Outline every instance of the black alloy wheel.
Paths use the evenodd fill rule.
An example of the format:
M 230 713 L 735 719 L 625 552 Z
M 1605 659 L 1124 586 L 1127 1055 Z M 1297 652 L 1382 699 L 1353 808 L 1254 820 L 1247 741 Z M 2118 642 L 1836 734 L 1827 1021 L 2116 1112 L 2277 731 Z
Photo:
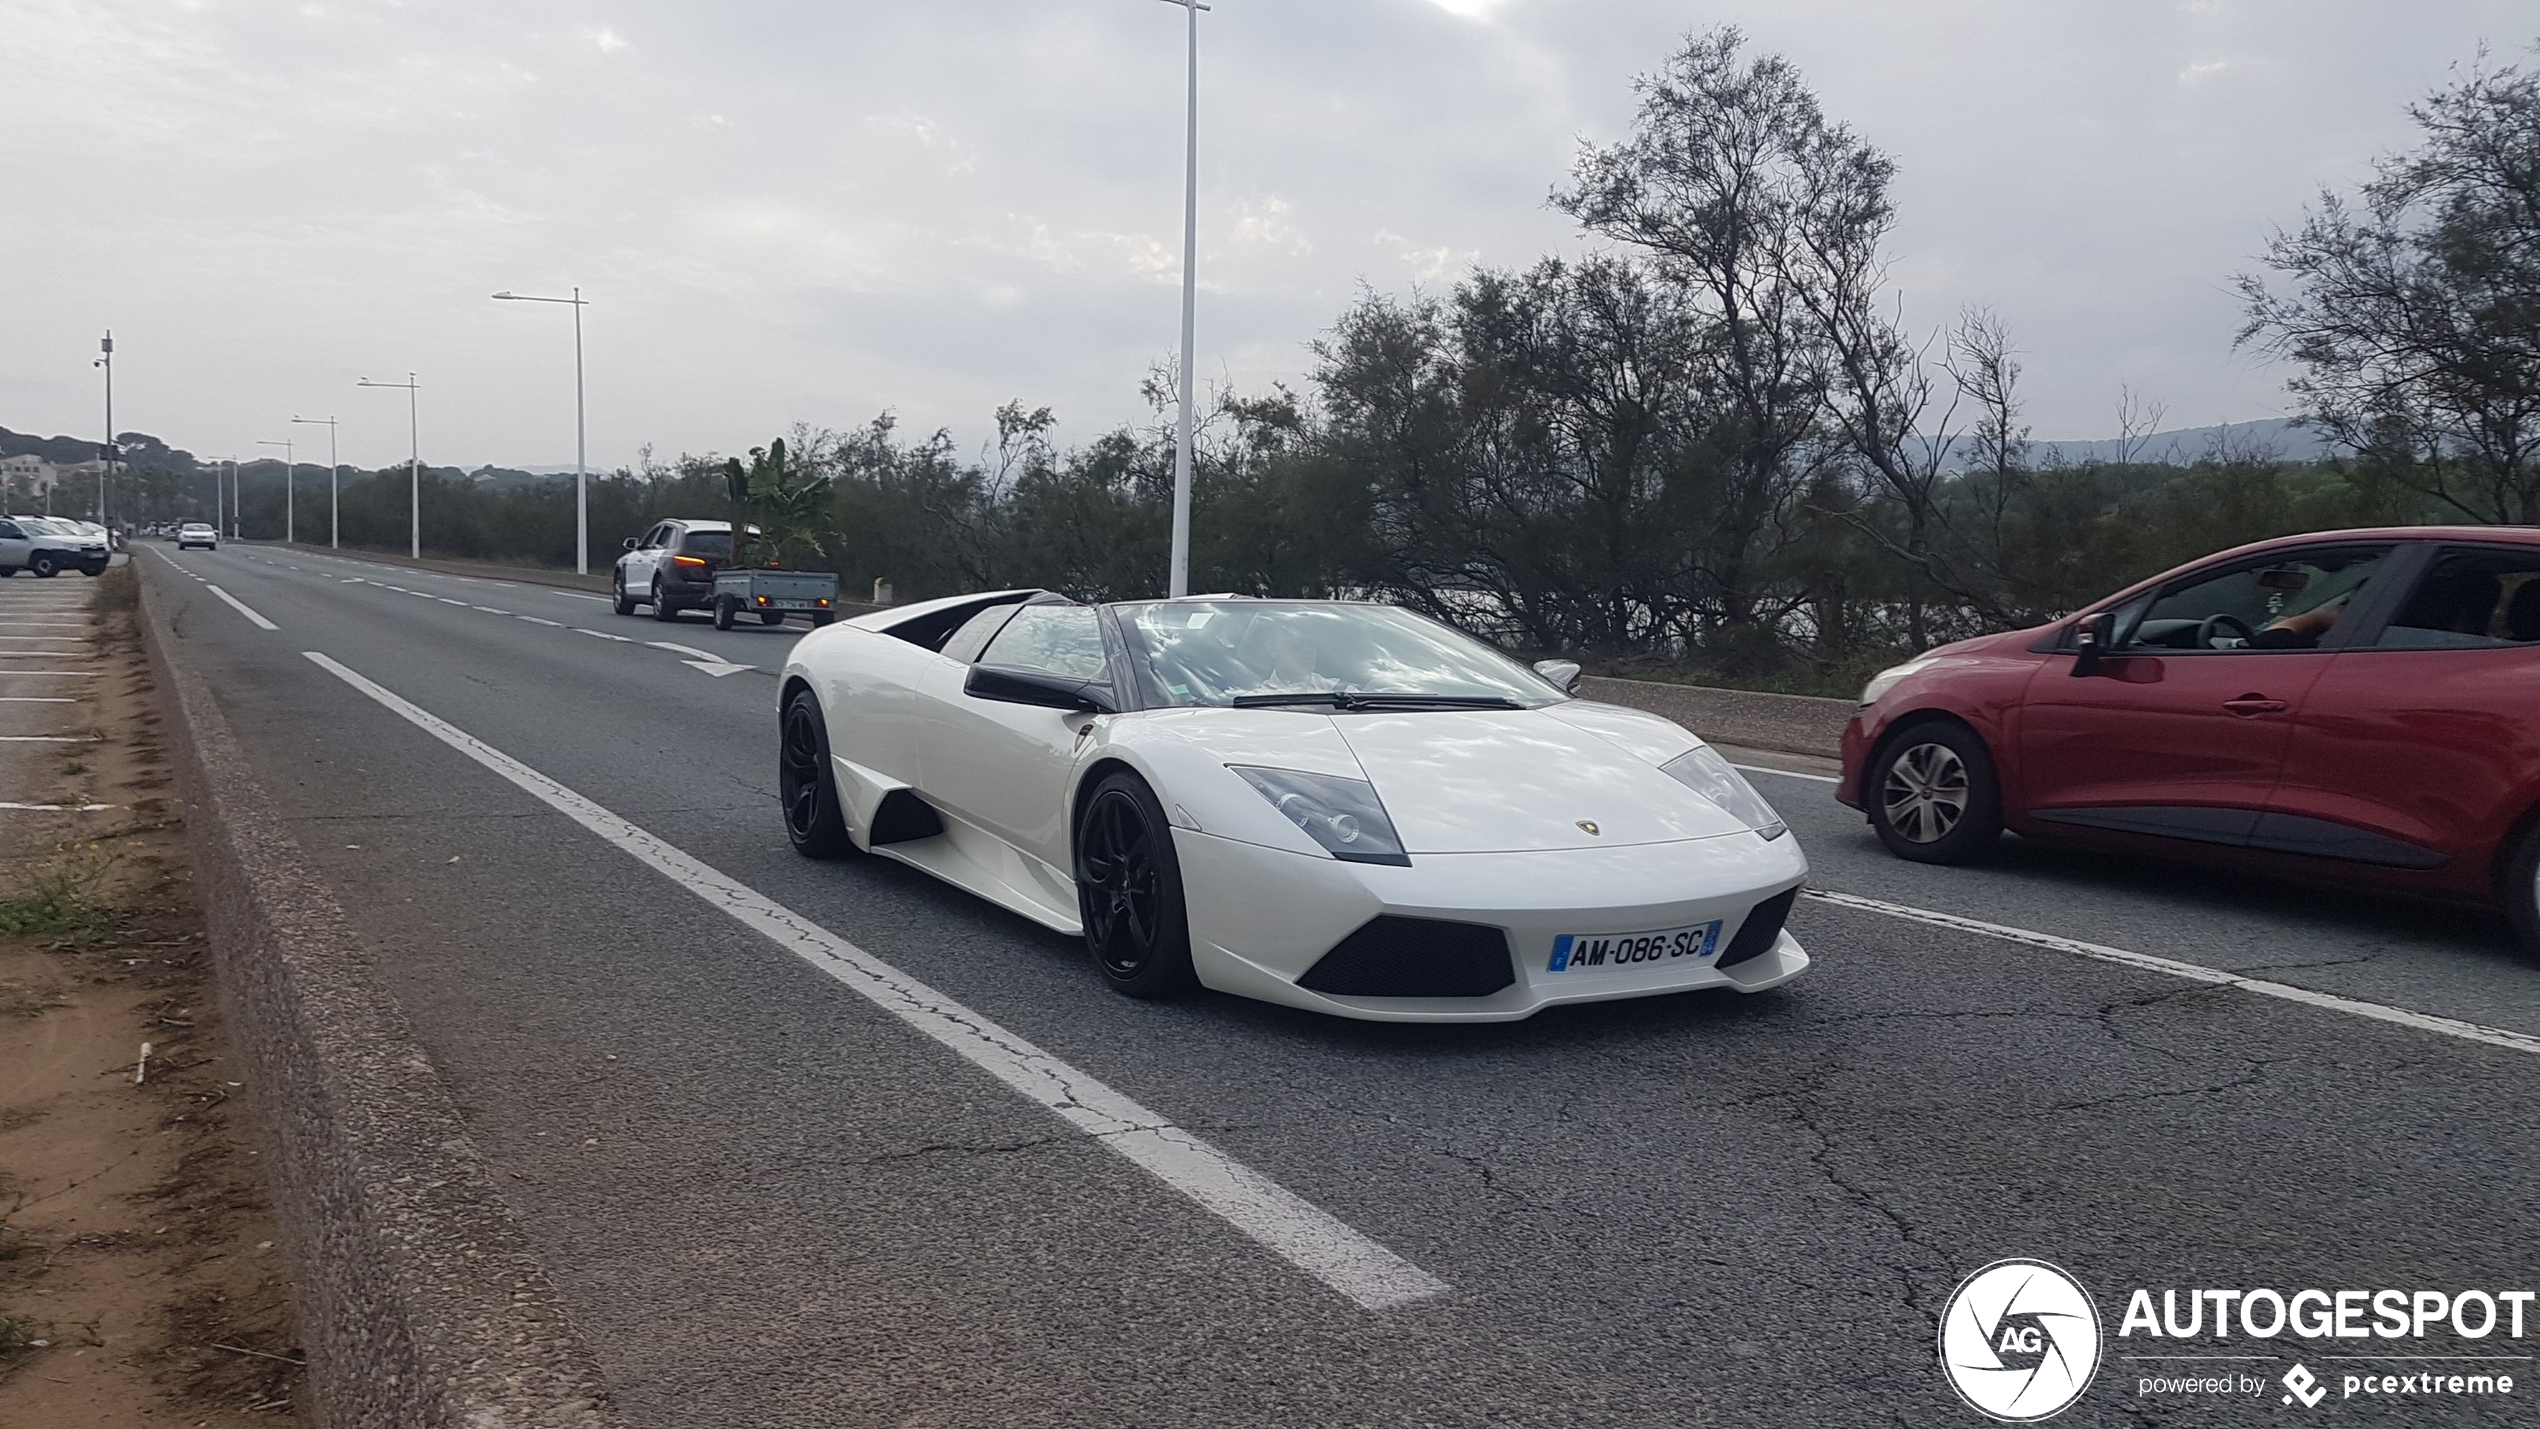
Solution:
M 2534 822 L 2516 843 L 2504 867 L 2501 898 L 2507 918 L 2523 947 L 2533 955 L 2540 955 L 2540 822 Z
M 50 578 L 59 574 L 59 559 L 49 552 L 39 552 L 30 556 L 26 569 L 40 578 Z
M 1867 773 L 1861 792 L 1877 835 L 1893 854 L 1912 861 L 1939 864 L 1965 863 L 1983 855 L 1996 843 L 2002 827 L 1996 772 L 1983 740 L 1967 727 L 1948 720 L 1925 720 L 1894 735 Z
M 1123 770 L 1106 776 L 1084 808 L 1075 837 L 1080 911 L 1089 948 L 1108 983 L 1122 994 L 1142 999 L 1169 996 L 1195 984 L 1177 856 L 1160 806 L 1142 779 Z
M 835 859 L 854 851 L 837 795 L 822 712 L 815 696 L 808 689 L 797 692 L 786 704 L 780 720 L 780 797 L 789 841 L 797 853 L 814 859 Z
M 634 615 L 637 603 L 625 590 L 622 570 L 613 572 L 611 596 L 614 614 L 622 617 Z
M 663 579 L 657 574 L 652 581 L 650 597 L 653 617 L 658 621 L 671 622 L 676 621 L 677 613 L 665 595 Z

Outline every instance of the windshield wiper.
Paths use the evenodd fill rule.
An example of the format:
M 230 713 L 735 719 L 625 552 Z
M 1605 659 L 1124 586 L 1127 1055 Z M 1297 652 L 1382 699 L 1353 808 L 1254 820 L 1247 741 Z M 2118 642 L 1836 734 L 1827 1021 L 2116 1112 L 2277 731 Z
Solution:
M 1237 709 L 1312 704 L 1328 705 L 1337 709 L 1522 709 L 1526 706 L 1506 696 L 1469 696 L 1407 692 L 1293 692 L 1236 696 L 1231 703 Z

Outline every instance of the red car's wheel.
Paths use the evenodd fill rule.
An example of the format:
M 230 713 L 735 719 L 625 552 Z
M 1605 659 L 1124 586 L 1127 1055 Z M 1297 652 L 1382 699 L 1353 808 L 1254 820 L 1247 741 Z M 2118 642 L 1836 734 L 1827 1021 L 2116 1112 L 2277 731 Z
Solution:
M 1998 779 L 1984 741 L 1971 730 L 1952 721 L 1933 720 L 1912 725 L 1892 738 L 1869 770 L 1862 789 L 1874 829 L 1891 852 L 1912 861 L 1942 864 L 1962 863 L 1980 857 L 1996 842 L 2002 827 Z
M 2506 865 L 2501 892 L 2504 910 L 2518 937 L 2527 949 L 2540 953 L 2540 822 L 2536 822 L 2523 833 Z

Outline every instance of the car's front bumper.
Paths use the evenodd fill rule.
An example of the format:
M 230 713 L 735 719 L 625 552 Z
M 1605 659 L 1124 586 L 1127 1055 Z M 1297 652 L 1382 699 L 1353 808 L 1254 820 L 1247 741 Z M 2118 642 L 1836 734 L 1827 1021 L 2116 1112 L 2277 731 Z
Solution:
M 1757 993 L 1804 972 L 1811 959 L 1786 931 L 1757 956 L 1723 970 L 1710 959 L 1551 971 L 1553 946 L 1562 934 L 1626 934 L 1722 922 L 1717 946 L 1725 951 L 1751 909 L 1804 880 L 1807 865 L 1792 835 L 1770 841 L 1748 834 L 1614 848 L 1513 853 L 1416 855 L 1408 868 L 1347 863 L 1176 829 L 1195 969 L 1204 985 L 1223 991 L 1354 1019 L 1427 1022 L 1511 1021 L 1551 1006 L 1715 988 Z M 1332 948 L 1371 920 L 1384 915 L 1495 926 L 1506 933 L 1516 981 L 1484 997 L 1360 997 L 1317 992 L 1298 983 Z

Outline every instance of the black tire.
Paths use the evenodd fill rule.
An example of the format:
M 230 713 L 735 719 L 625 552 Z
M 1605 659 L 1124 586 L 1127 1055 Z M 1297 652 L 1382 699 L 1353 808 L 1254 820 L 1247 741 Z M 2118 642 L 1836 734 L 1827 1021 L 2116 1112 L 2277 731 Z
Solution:
M 1893 854 L 1912 861 L 1937 864 L 1960 864 L 1980 858 L 1996 844 L 2002 828 L 1998 778 L 1993 760 L 1982 739 L 1964 725 L 1944 720 L 1930 720 L 1910 726 L 1891 738 L 1867 773 L 1861 791 L 1877 835 Z
M 650 597 L 653 618 L 662 622 L 674 622 L 678 614 L 677 610 L 666 597 L 660 577 L 656 576 L 652 581 Z
M 854 851 L 837 795 L 824 718 L 816 697 L 807 688 L 796 692 L 780 715 L 780 804 L 790 844 L 803 857 L 826 860 L 840 858 Z
M 632 616 L 635 612 L 637 603 L 624 589 L 622 571 L 612 574 L 612 602 L 614 614 L 621 617 Z
M 2525 830 L 2505 864 L 2500 900 L 2508 920 L 2524 949 L 2540 955 L 2540 821 Z
M 59 573 L 60 566 L 57 558 L 49 552 L 37 552 L 30 556 L 26 569 L 39 578 L 52 578 Z
M 781 624 L 785 618 L 783 612 L 771 610 L 759 612 L 758 617 L 761 626 L 775 626 Z
M 728 631 L 734 628 L 737 612 L 737 602 L 729 597 L 721 597 L 716 599 L 713 605 L 713 624 L 718 631 Z
M 824 628 L 830 625 L 835 617 L 834 612 L 824 611 L 813 614 L 812 623 L 815 628 Z
M 18 572 L 19 568 L 11 567 L 6 568 L 0 568 L 0 579 L 3 579 L 15 576 Z
M 1080 908 L 1089 950 L 1111 988 L 1140 1000 L 1170 996 L 1195 986 L 1181 879 L 1169 825 L 1157 800 L 1140 777 L 1120 770 L 1103 778 L 1085 805 L 1075 834 L 1075 859 Z

